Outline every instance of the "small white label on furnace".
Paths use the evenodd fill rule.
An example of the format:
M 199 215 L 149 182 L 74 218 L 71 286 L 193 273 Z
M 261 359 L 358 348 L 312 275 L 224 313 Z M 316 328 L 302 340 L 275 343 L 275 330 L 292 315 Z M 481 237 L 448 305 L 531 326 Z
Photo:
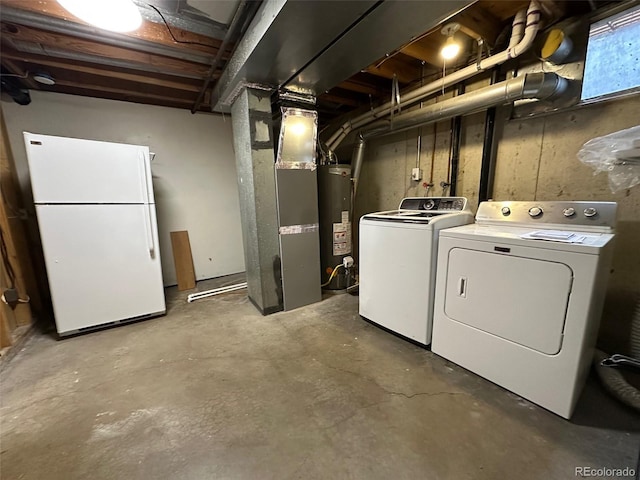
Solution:
M 349 222 L 349 212 L 347 211 L 342 211 L 341 214 L 342 224 L 348 224 Z

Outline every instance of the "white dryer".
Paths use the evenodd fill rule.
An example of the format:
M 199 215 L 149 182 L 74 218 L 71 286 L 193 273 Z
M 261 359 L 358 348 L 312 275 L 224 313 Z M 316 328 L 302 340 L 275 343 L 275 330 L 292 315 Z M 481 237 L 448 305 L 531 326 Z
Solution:
M 617 206 L 615 202 L 482 202 L 477 212 L 476 223 L 443 231 L 440 237 L 432 348 L 433 352 L 565 418 L 570 418 L 585 381 L 597 335 L 611 260 Z
M 385 328 L 423 345 L 430 344 L 432 322 L 436 258 L 439 231 L 445 228 L 472 223 L 473 216 L 467 205 L 467 199 L 460 197 L 410 197 L 402 200 L 398 210 L 367 214 L 361 218 L 359 226 L 359 312 L 361 316 Z

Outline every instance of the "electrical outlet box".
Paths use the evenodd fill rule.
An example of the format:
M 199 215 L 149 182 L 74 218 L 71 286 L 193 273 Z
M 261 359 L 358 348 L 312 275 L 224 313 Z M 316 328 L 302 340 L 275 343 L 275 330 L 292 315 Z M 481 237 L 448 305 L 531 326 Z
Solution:
M 349 256 L 347 256 L 343 258 L 343 265 L 345 269 L 348 268 L 352 267 L 354 265 L 354 261 L 353 257 Z
M 411 176 L 412 180 L 416 181 L 420 181 L 422 178 L 422 169 L 421 169 L 417 167 L 412 169 L 412 172 Z
M 9 289 L 4 290 L 2 297 L 3 301 L 7 304 L 13 309 L 15 308 L 19 301 L 19 297 L 17 292 L 18 291 L 12 288 L 7 288 Z

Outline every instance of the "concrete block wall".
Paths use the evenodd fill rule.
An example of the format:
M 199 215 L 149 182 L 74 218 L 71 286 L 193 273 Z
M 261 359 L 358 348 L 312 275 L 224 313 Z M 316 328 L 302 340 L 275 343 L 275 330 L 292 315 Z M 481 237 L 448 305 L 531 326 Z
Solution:
M 499 200 L 594 200 L 618 202 L 618 227 L 615 253 L 599 341 L 600 346 L 608 351 L 627 352 L 632 310 L 640 289 L 640 186 L 617 194 L 610 193 L 607 174 L 593 175 L 593 171 L 579 162 L 576 155 L 586 140 L 640 124 L 640 94 L 629 97 L 524 120 L 508 120 L 500 110 L 496 121 L 497 159 L 493 199 Z M 424 195 L 423 182 L 429 181 L 432 158 L 435 184 L 428 196 L 441 196 L 443 191 L 439 184 L 447 179 L 450 139 L 450 121 L 437 123 L 434 148 L 434 125 L 373 139 L 368 142 L 356 204 L 356 218 L 368 212 L 395 209 L 403 196 Z M 484 126 L 484 113 L 463 117 L 457 194 L 468 198 L 474 212 L 478 202 L 478 190 Z M 418 131 L 423 134 L 420 165 L 425 175 L 420 182 L 411 181 L 411 171 L 416 165 Z M 486 84 L 484 80 L 466 91 Z

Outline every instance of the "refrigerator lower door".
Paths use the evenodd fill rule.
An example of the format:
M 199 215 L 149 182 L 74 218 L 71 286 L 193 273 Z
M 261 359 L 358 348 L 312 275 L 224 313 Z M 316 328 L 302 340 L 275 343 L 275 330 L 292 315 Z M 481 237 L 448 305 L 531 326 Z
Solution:
M 165 303 L 158 244 L 155 205 L 133 205 L 37 205 L 36 209 L 57 328 L 61 335 L 74 333 L 86 328 L 104 325 L 120 321 L 165 313 Z

